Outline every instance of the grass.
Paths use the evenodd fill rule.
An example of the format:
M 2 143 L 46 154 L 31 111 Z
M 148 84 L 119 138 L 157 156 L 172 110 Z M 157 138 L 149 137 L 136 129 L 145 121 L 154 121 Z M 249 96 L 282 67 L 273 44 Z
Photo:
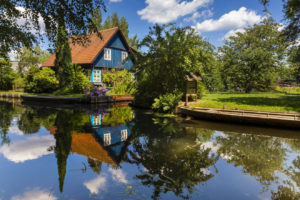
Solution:
M 240 93 L 224 93 L 208 94 L 201 99 L 199 103 L 191 105 L 193 107 L 198 107 L 215 108 L 222 109 L 224 105 L 226 109 L 254 110 L 259 111 L 285 112 L 300 112 L 300 94 L 290 94 L 275 92 L 277 93 L 273 93 L 252 93 L 248 94 Z
M 70 94 L 54 93 L 56 92 L 52 93 L 41 93 L 37 94 L 33 93 L 20 92 L 10 91 L 0 91 L 0 93 L 14 94 L 29 95 L 37 95 L 46 96 L 61 97 L 82 97 L 85 95 L 81 93 L 77 94 Z

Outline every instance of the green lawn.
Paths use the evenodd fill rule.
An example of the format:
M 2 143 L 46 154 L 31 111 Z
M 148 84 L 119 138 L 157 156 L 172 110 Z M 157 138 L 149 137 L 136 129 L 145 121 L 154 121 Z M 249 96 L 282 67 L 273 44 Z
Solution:
M 219 93 L 215 94 L 208 94 L 199 101 L 199 103 L 191 105 L 193 107 L 221 108 L 223 108 L 224 103 L 226 108 L 227 109 L 231 109 L 252 110 L 264 111 L 283 112 L 300 112 L 300 94 L 271 93 L 252 93 L 248 94 L 236 93 L 232 94 L 228 93 Z

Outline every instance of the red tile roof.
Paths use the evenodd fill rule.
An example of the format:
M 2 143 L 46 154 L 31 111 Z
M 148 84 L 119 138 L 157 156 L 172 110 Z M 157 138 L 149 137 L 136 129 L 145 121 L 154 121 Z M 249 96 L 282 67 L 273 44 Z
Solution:
M 70 48 L 71 46 L 72 63 L 75 64 L 88 64 L 92 63 L 100 52 L 120 28 L 116 27 L 114 28 L 108 29 L 100 31 L 101 35 L 102 35 L 102 39 L 98 37 L 97 33 L 90 34 L 88 38 L 91 41 L 84 46 L 82 46 L 78 44 L 73 44 L 69 39 Z M 55 57 L 55 53 L 54 53 L 44 62 L 42 66 L 45 67 L 50 67 L 54 66 Z

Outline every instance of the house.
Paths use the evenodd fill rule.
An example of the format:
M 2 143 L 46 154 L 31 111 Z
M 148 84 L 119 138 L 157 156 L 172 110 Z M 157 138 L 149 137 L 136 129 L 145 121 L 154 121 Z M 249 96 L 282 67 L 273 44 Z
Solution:
M 132 54 L 132 50 L 129 46 L 123 34 L 119 28 L 115 27 L 110 29 L 100 31 L 102 39 L 98 37 L 97 33 L 89 34 L 88 38 L 91 42 L 84 46 L 77 44 L 73 44 L 70 40 L 69 43 L 71 48 L 72 62 L 74 64 L 78 64 L 86 70 L 86 73 L 92 83 L 97 84 L 101 83 L 103 74 L 112 69 L 130 69 L 133 64 L 132 60 L 128 55 Z M 52 54 L 48 60 L 43 63 L 42 67 L 54 67 L 55 58 L 55 54 Z

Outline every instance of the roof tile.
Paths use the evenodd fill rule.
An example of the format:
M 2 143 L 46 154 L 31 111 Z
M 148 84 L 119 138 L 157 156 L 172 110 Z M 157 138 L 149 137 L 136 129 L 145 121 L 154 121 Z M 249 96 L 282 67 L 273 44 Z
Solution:
M 100 31 L 101 35 L 102 35 L 102 39 L 98 37 L 97 33 L 90 34 L 87 38 L 91 41 L 84 46 L 83 46 L 79 44 L 73 44 L 69 39 L 70 48 L 71 46 L 72 63 L 75 64 L 88 64 L 92 63 L 98 54 L 115 34 L 119 29 L 120 28 L 116 27 L 114 28 L 108 29 Z M 55 53 L 54 53 L 44 62 L 42 66 L 45 67 L 50 67 L 54 66 L 55 57 Z

